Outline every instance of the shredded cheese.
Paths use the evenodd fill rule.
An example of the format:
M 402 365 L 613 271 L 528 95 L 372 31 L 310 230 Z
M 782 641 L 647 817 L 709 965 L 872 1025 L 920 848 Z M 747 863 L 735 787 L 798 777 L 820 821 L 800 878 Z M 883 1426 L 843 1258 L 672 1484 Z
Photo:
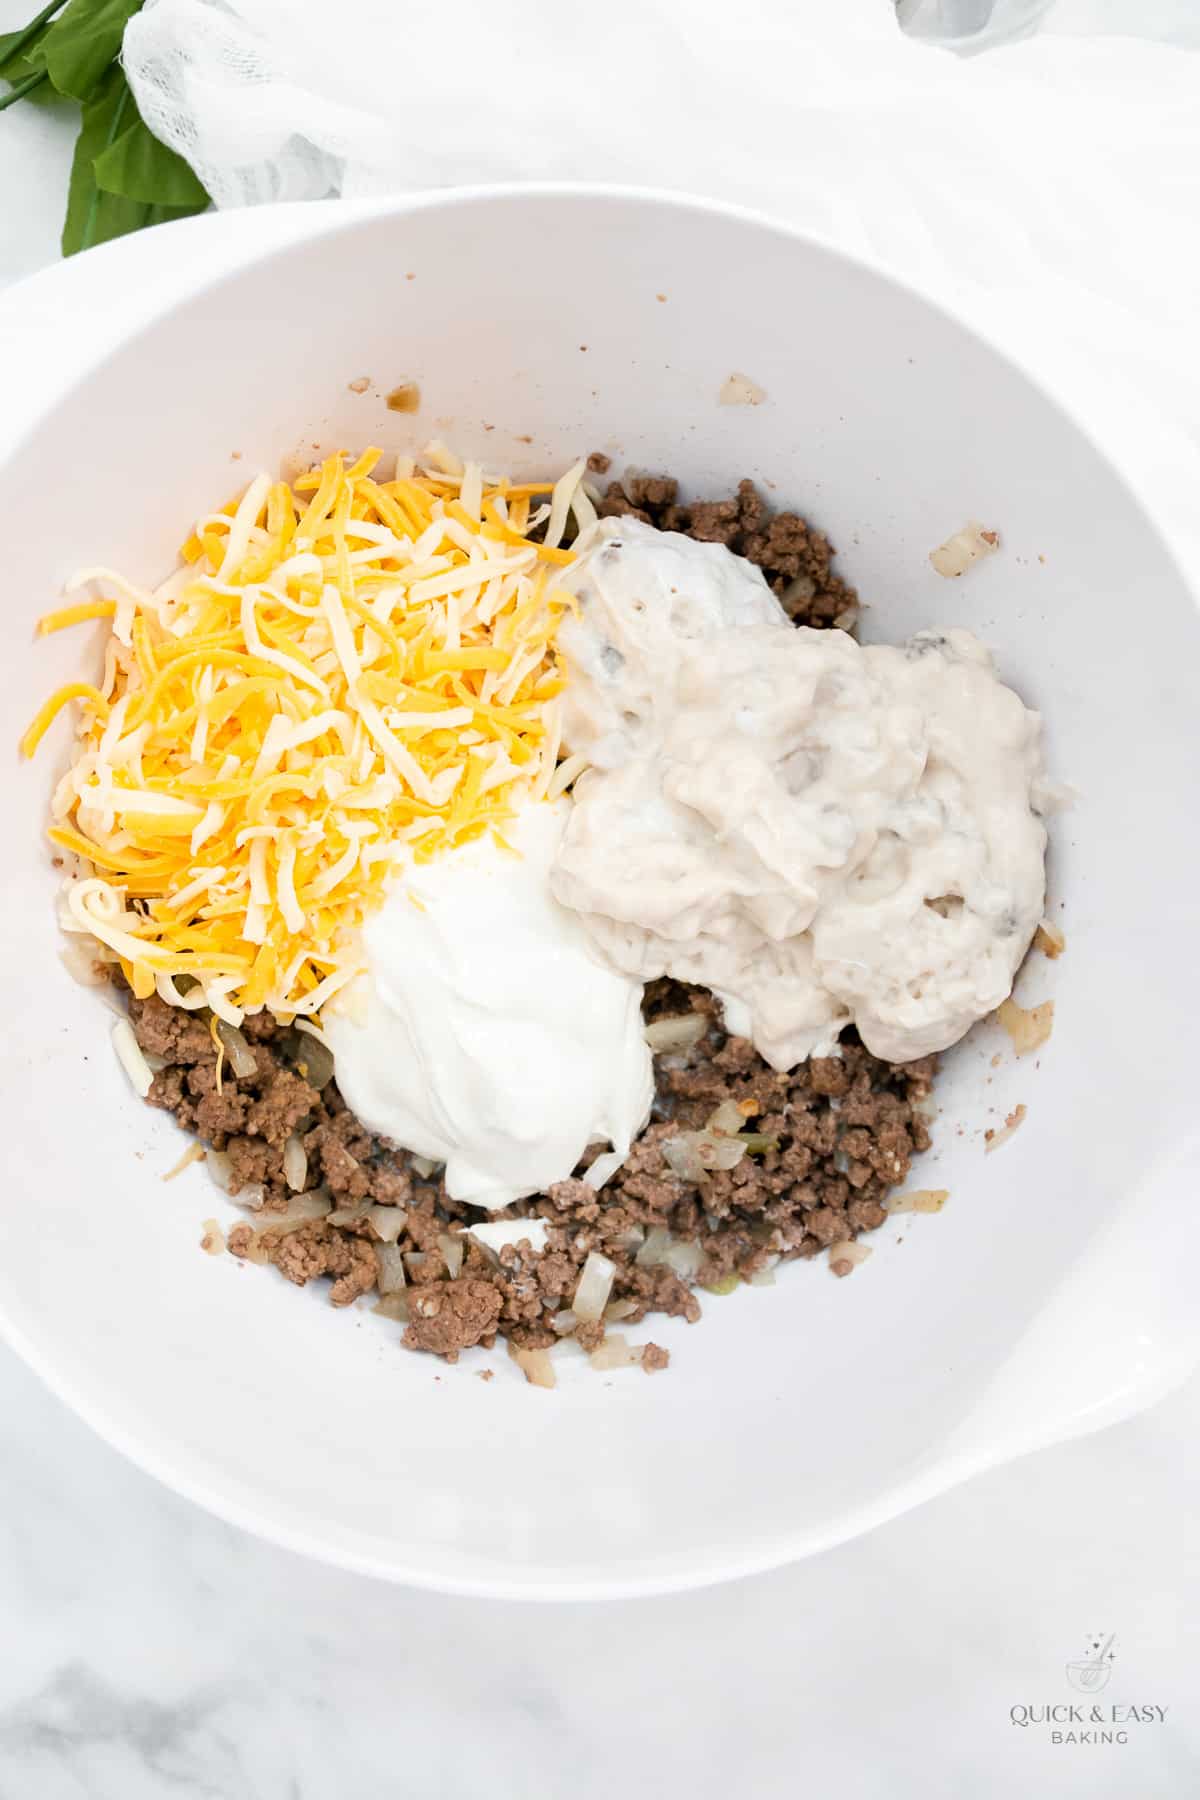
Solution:
M 497 839 L 518 805 L 550 794 L 561 742 L 554 634 L 572 599 L 552 586 L 555 570 L 573 558 L 560 544 L 568 516 L 589 517 L 578 464 L 556 484 L 511 486 L 433 444 L 420 467 L 401 458 L 393 481 L 371 479 L 380 452 L 333 457 L 289 485 L 259 474 L 233 503 L 200 519 L 182 550 L 182 568 L 152 592 L 105 568 L 82 571 L 69 586 L 101 590 L 42 619 L 42 634 L 96 619 L 110 622 L 102 685 L 70 682 L 47 700 L 21 742 L 28 757 L 68 703 L 79 702 L 75 760 L 55 791 L 50 838 L 73 855 L 66 897 L 68 929 L 88 933 L 118 958 L 134 992 L 193 1010 L 204 1004 L 230 1025 L 265 1007 L 283 1018 L 311 1017 L 363 967 L 358 930 L 404 862 L 425 860 L 490 831 Z M 527 532 L 548 518 L 545 542 L 530 542 Z M 531 496 L 550 495 L 550 505 L 530 517 Z
M 118 1058 L 136 1092 L 144 1099 L 149 1092 L 153 1078 L 152 1072 L 134 1035 L 132 1027 L 127 1019 L 122 1019 L 112 1029 L 112 1041 Z

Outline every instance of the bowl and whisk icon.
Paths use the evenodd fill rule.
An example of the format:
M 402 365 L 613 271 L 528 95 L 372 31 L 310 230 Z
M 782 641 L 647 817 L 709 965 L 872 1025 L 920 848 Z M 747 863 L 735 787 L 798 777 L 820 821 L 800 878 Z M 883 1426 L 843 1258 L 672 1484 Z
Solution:
M 1096 1637 L 1091 1646 L 1092 1654 L 1084 1658 L 1068 1662 L 1066 1666 L 1067 1680 L 1078 1690 L 1085 1693 L 1097 1693 L 1107 1685 L 1112 1673 L 1114 1633 L 1102 1642 Z

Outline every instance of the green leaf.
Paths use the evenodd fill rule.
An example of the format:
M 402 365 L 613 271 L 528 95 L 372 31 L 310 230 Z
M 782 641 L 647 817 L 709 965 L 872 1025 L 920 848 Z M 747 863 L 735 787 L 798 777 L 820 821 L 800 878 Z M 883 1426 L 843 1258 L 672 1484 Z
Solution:
M 47 78 L 42 42 L 50 26 L 51 15 L 62 6 L 64 0 L 51 0 L 51 4 L 23 29 L 0 35 L 0 78 L 10 84 L 10 91 L 0 102 L 0 106 L 6 106 L 20 99 L 35 103 L 60 103 L 61 99 Z M 35 84 L 29 85 L 35 76 L 41 77 Z
M 149 225 L 187 216 L 209 204 L 206 195 L 202 204 L 148 203 L 104 190 L 96 180 L 96 164 L 137 118 L 136 107 L 120 66 L 114 64 L 83 108 L 82 123 L 71 171 L 67 212 L 62 235 L 63 254 L 69 255 Z
M 53 15 L 61 9 L 66 0 L 49 0 L 49 4 L 23 28 L 0 35 L 0 76 L 14 85 L 33 73 L 46 70 L 44 56 L 39 54 L 41 44 L 49 28 Z
M 112 144 L 134 112 L 133 101 L 122 71 L 117 65 L 108 72 L 90 100 L 85 103 L 70 176 L 67 209 L 62 236 L 62 249 L 65 256 L 138 227 L 144 220 L 145 209 L 135 203 L 103 195 L 95 182 L 94 159 Z
M 0 70 L 0 79 L 12 84 L 0 100 L 0 105 L 7 106 L 15 103 L 13 97 L 24 84 L 37 77 L 36 83 L 19 95 L 20 102 L 64 107 L 68 105 L 52 86 L 44 69 L 39 69 L 36 61 L 28 60 L 20 53 L 13 58 L 9 69 Z
M 97 91 L 120 50 L 125 26 L 129 18 L 140 9 L 143 0 L 69 0 L 69 4 L 48 29 L 41 45 L 50 79 L 60 94 L 84 101 Z
M 147 204 L 202 211 L 210 202 L 207 193 L 184 159 L 154 137 L 140 117 L 135 116 L 128 128 L 95 159 L 94 170 L 97 185 L 107 193 Z
M 45 73 L 44 60 L 40 56 L 40 46 L 36 43 L 26 46 L 24 50 L 11 50 L 5 47 L 15 41 L 19 34 L 10 32 L 0 38 L 0 78 L 13 85 L 28 77 L 32 73 Z
M 0 36 L 0 77 L 13 85 L 35 72 L 45 72 L 44 57 L 41 52 L 41 41 L 48 27 L 44 27 L 35 38 L 26 42 L 23 48 L 16 47 L 23 33 L 12 32 Z
M 82 117 L 71 172 L 62 246 L 65 256 L 146 226 L 192 215 L 207 208 L 209 197 L 184 161 L 153 137 L 140 117 L 118 59 L 126 22 L 139 8 L 142 0 L 50 0 L 23 29 L 0 35 L 0 79 L 10 84 L 9 94 L 0 96 L 0 108 L 22 99 L 58 101 L 63 96 L 82 103 Z
M 72 256 L 92 243 L 104 243 L 105 238 L 117 238 L 127 230 L 137 230 L 146 210 L 127 200 L 105 200 L 95 182 L 95 160 L 116 139 L 133 109 L 133 96 L 120 67 L 111 69 L 85 105 L 67 191 L 67 217 L 63 223 L 63 256 Z

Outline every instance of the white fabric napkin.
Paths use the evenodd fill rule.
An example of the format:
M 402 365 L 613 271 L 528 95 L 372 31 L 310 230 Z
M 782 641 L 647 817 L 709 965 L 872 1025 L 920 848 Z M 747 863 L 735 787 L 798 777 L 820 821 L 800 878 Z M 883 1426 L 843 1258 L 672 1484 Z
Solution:
M 1007 343 L 1106 435 L 1200 572 L 1200 530 L 1193 523 L 1200 483 L 1200 353 L 1195 342 L 1200 260 L 1194 223 L 1200 191 L 1200 56 L 1134 38 L 1039 35 L 975 58 L 956 58 L 904 35 L 889 0 L 616 0 L 584 10 L 557 0 L 529 0 L 517 10 L 475 0 L 434 7 L 380 0 L 150 0 L 125 33 L 125 64 L 145 119 L 192 162 L 219 205 L 517 179 L 590 179 L 684 189 L 749 205 L 812 230 L 907 276 Z

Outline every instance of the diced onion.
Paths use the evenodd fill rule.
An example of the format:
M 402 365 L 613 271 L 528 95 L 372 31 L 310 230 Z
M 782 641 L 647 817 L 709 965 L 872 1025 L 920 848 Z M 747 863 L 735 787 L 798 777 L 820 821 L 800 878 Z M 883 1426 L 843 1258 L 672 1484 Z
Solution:
M 378 1270 L 377 1287 L 381 1296 L 387 1296 L 401 1291 L 406 1285 L 406 1277 L 404 1256 L 396 1244 L 384 1242 L 373 1246 Z
M 432 1175 L 439 1166 L 438 1163 L 426 1157 L 413 1154 L 410 1158 L 411 1166 L 413 1170 L 420 1178 L 425 1179 Z
M 1049 1038 L 1053 1029 L 1054 1000 L 1047 1000 L 1031 1008 L 1024 1008 L 1010 997 L 997 1010 L 996 1018 L 1010 1038 L 1017 1056 L 1022 1057 L 1041 1047 Z
M 936 572 L 943 577 L 958 578 L 978 561 L 994 553 L 999 547 L 999 532 L 986 530 L 977 521 L 971 521 L 963 528 L 954 534 L 930 553 L 929 560 Z
M 775 1266 L 778 1261 L 777 1255 L 761 1268 L 747 1278 L 750 1286 L 762 1287 L 776 1284 Z
M 762 404 L 767 398 L 766 390 L 743 373 L 732 372 L 719 389 L 718 400 L 720 404 L 732 406 L 756 406 Z
M 781 605 L 788 611 L 812 600 L 816 592 L 816 582 L 810 574 L 801 573 L 788 582 L 778 596 Z M 841 627 L 840 616 L 834 623 Z
M 253 1050 L 240 1030 L 223 1019 L 217 1019 L 216 1032 L 228 1055 L 235 1077 L 242 1078 L 254 1075 L 257 1069 L 257 1063 Z
M 206 1161 L 207 1169 L 215 1184 L 225 1193 L 231 1193 L 234 1179 L 231 1158 L 227 1152 L 212 1149 L 207 1152 Z
M 437 1242 L 450 1279 L 455 1281 L 460 1274 L 464 1252 L 464 1243 L 461 1235 L 446 1234 L 439 1234 Z
M 226 1247 L 225 1237 L 217 1220 L 211 1217 L 203 1222 L 202 1231 L 201 1246 L 209 1255 L 218 1255 L 223 1253 Z
M 601 1253 L 593 1250 L 587 1256 L 571 1303 L 577 1318 L 586 1322 L 600 1321 L 609 1300 L 616 1273 L 615 1263 Z
M 949 1195 L 949 1190 L 915 1190 L 908 1193 L 885 1199 L 883 1204 L 888 1214 L 916 1213 L 933 1214 L 941 1211 Z
M 258 1211 L 263 1207 L 266 1199 L 266 1187 L 261 1183 L 244 1183 L 234 1197 L 237 1204 L 249 1210 Z
M 288 1137 L 284 1147 L 283 1164 L 285 1180 L 289 1188 L 296 1193 L 304 1189 L 308 1171 L 308 1158 L 307 1153 L 299 1137 L 294 1133 Z
M 329 1214 L 329 1224 L 341 1227 L 347 1227 L 356 1225 L 365 1218 L 370 1208 L 370 1202 L 364 1199 L 340 1206 Z
M 698 1137 L 697 1152 L 702 1165 L 707 1170 L 726 1171 L 736 1167 L 749 1148 L 747 1138 L 717 1134 L 700 1133 Z
M 663 1156 L 671 1173 L 681 1180 L 694 1183 L 703 1179 L 707 1171 L 700 1161 L 696 1141 L 698 1134 L 691 1133 L 664 1140 L 661 1145 Z
M 401 1291 L 395 1291 L 381 1297 L 371 1311 L 395 1322 L 408 1323 L 410 1315 L 407 1295 Z
M 334 1074 L 334 1055 L 328 1044 L 306 1020 L 298 1019 L 294 1022 L 298 1031 L 303 1031 L 307 1040 L 300 1049 L 296 1059 L 299 1070 L 309 1085 L 319 1090 L 326 1086 Z
M 692 1012 L 685 1015 L 660 1018 L 646 1025 L 644 1032 L 645 1041 L 654 1055 L 661 1054 L 693 1047 L 705 1036 L 709 1021 L 702 1013 Z
M 632 1316 L 639 1308 L 639 1301 L 627 1297 L 613 1301 L 606 1307 L 604 1315 L 605 1322 L 619 1322 Z
M 868 1259 L 872 1253 L 871 1246 L 855 1241 L 847 1240 L 834 1243 L 829 1246 L 829 1265 L 834 1275 L 845 1276 Z
M 318 1189 L 307 1193 L 291 1195 L 284 1212 L 265 1215 L 260 1235 L 269 1235 L 281 1232 L 285 1234 L 307 1223 L 331 1217 L 331 1204 L 329 1197 Z M 239 1204 L 245 1204 L 241 1194 L 237 1198 Z
M 706 1121 L 706 1131 L 731 1136 L 739 1134 L 746 1122 L 746 1117 L 741 1111 L 737 1102 L 731 1099 L 723 1100 Z
M 607 1337 L 588 1357 L 592 1368 L 602 1372 L 641 1364 L 642 1347 L 632 1345 L 619 1333 Z
M 1058 926 L 1044 917 L 1034 935 L 1033 946 L 1041 951 L 1050 960 L 1056 959 L 1062 954 L 1066 944 L 1065 935 Z
M 401 1208 L 394 1206 L 373 1205 L 367 1209 L 365 1216 L 370 1223 L 378 1238 L 385 1244 L 394 1244 L 407 1222 L 407 1213 Z
M 144 1099 L 149 1092 L 153 1079 L 153 1074 L 138 1043 L 131 1024 L 127 1019 L 120 1019 L 113 1028 L 111 1036 L 116 1054 L 135 1092 Z
M 68 942 L 59 953 L 60 959 L 69 976 L 81 986 L 92 987 L 108 985 L 109 977 L 101 961 L 102 950 L 97 940 L 89 939 L 80 942 Z
M 675 1137 L 663 1140 L 661 1147 L 665 1159 L 672 1172 L 681 1180 L 698 1183 L 708 1173 L 718 1170 L 732 1170 L 746 1154 L 747 1145 L 736 1137 L 707 1132 L 684 1132 Z
M 550 1321 L 551 1328 L 560 1336 L 567 1336 L 574 1331 L 578 1322 L 578 1315 L 572 1309 L 562 1309 L 554 1314 Z
M 665 1258 L 665 1252 L 671 1240 L 669 1231 L 664 1227 L 654 1226 L 649 1231 L 641 1248 L 635 1258 L 636 1265 L 642 1267 L 651 1267 L 663 1262 Z
M 584 1173 L 583 1179 L 592 1187 L 599 1191 L 626 1162 L 628 1153 L 614 1150 L 597 1157 Z
M 533 1385 L 544 1388 L 551 1389 L 556 1386 L 556 1378 L 549 1351 L 545 1349 L 519 1349 L 513 1346 L 510 1339 L 509 1354 L 522 1370 L 528 1382 Z
M 704 1261 L 704 1253 L 698 1243 L 674 1240 L 665 1249 L 661 1260 L 683 1281 L 693 1281 Z

